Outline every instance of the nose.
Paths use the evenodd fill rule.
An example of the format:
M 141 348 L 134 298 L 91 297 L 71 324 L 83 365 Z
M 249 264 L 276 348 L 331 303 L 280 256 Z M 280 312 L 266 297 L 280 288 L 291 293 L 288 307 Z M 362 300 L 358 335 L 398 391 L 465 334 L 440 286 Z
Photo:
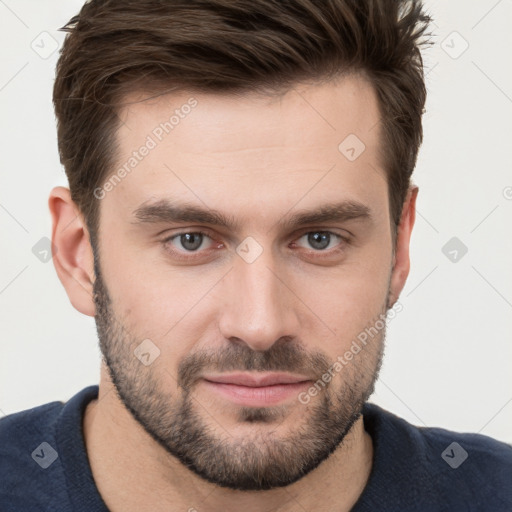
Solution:
M 274 265 L 270 251 L 265 251 L 254 261 L 250 264 L 236 254 L 232 269 L 223 280 L 222 297 L 219 326 L 222 334 L 225 338 L 233 341 L 240 340 L 256 351 L 266 351 L 283 336 L 294 338 L 298 336 L 299 322 L 296 307 L 300 302 L 293 292 L 293 287 L 284 272 Z

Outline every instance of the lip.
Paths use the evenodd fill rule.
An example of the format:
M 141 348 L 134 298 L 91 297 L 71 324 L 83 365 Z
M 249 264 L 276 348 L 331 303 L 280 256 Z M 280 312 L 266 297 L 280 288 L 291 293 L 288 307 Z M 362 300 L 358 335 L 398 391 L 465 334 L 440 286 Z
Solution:
M 261 387 L 282 384 L 294 384 L 306 381 L 310 381 L 311 377 L 300 375 L 287 373 L 267 372 L 247 373 L 249 372 L 239 372 L 237 373 L 212 375 L 203 377 L 205 380 L 216 383 L 232 384 L 241 386 L 254 387 Z
M 202 381 L 206 389 L 219 395 L 238 405 L 261 407 L 275 405 L 297 395 L 311 384 L 311 377 L 286 373 L 259 373 L 236 373 L 204 376 Z

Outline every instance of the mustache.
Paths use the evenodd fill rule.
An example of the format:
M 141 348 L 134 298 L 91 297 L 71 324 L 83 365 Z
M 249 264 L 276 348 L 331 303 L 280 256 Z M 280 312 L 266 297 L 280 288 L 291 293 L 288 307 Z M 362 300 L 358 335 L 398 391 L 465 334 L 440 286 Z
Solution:
M 319 351 L 309 353 L 301 346 L 286 339 L 282 339 L 275 343 L 266 351 L 254 351 L 244 344 L 232 344 L 221 350 L 202 350 L 185 356 L 178 366 L 178 373 L 177 384 L 184 389 L 188 389 L 207 372 L 248 371 L 273 371 L 299 373 L 309 376 L 315 380 L 321 377 L 330 366 L 329 359 Z

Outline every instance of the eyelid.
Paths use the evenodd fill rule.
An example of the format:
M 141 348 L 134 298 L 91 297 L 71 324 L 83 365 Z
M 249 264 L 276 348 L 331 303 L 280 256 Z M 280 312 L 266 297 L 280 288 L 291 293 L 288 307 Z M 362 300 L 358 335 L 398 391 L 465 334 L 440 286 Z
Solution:
M 328 227 L 326 228 L 320 228 L 312 227 L 314 228 L 307 227 L 309 228 L 303 228 L 299 230 L 294 234 L 294 238 L 299 238 L 304 235 L 310 233 L 327 233 L 332 234 L 338 236 L 342 238 L 349 238 L 353 235 L 346 230 L 342 230 L 344 234 L 334 230 L 335 228 Z
M 183 235 L 188 234 L 200 234 L 208 238 L 213 242 L 220 243 L 212 235 L 209 231 L 201 228 L 195 229 L 188 229 L 180 231 L 171 235 L 166 236 L 162 241 L 162 243 L 166 243 L 170 242 L 174 239 Z
M 310 233 L 315 232 L 327 233 L 335 235 L 341 238 L 346 241 L 349 241 L 352 234 L 347 231 L 345 231 L 348 235 L 344 235 L 332 230 L 332 228 L 311 228 L 303 228 L 299 230 L 292 234 L 293 240 L 300 238 L 306 234 Z M 208 229 L 202 228 L 187 228 L 189 229 L 184 229 L 173 234 L 165 236 L 161 242 L 167 242 L 178 236 L 186 234 L 201 234 L 210 238 L 211 240 L 216 241 L 216 235 L 213 235 Z
M 296 245 L 297 240 L 310 233 L 327 233 L 340 239 L 340 243 L 334 247 L 326 250 L 322 250 L 308 249 L 302 246 L 301 248 L 320 257 L 323 255 L 332 255 L 332 254 L 343 250 L 343 245 L 351 243 L 351 239 L 349 236 L 341 234 L 326 228 L 315 228 L 307 227 L 294 234 L 292 243 Z M 178 232 L 168 236 L 163 239 L 161 243 L 166 244 L 178 237 L 185 234 L 200 234 L 210 239 L 213 244 L 217 243 L 217 246 L 225 247 L 225 244 L 216 240 L 215 236 L 211 234 L 208 229 L 198 228 L 190 228 L 188 229 L 183 229 Z M 199 255 L 209 251 L 209 249 L 204 249 L 200 251 L 192 251 L 188 252 L 183 250 L 175 249 L 167 251 L 186 259 L 193 259 Z
M 342 250 L 345 244 L 349 244 L 351 240 L 348 236 L 340 234 L 334 231 L 326 229 L 308 229 L 298 236 L 294 238 L 294 244 L 298 244 L 296 242 L 306 235 L 310 233 L 326 233 L 332 236 L 333 235 L 339 239 L 339 243 L 334 247 L 329 248 L 331 249 L 319 250 L 304 248 L 305 250 L 318 255 L 331 255 Z

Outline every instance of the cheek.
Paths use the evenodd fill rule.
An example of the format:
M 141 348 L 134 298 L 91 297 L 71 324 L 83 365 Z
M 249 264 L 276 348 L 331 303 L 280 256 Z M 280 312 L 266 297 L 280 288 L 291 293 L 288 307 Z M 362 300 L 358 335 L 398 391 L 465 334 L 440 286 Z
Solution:
M 167 265 L 150 265 L 141 250 L 137 256 L 137 248 L 129 248 L 129 242 L 117 238 L 113 235 L 102 247 L 101 267 L 104 280 L 113 303 L 117 320 L 124 326 L 127 349 L 131 350 L 145 339 L 150 339 L 161 351 L 160 363 L 164 361 L 166 368 L 170 370 L 173 366 L 169 361 L 178 361 L 193 348 L 206 325 L 206 307 L 213 308 L 207 299 L 208 292 L 219 278 L 215 272 L 206 273 L 188 272 L 183 269 L 170 270 Z M 121 259 L 120 255 L 130 253 L 130 256 Z M 124 247 L 123 252 L 119 251 L 118 247 Z
M 168 304 L 171 299 L 170 287 L 162 280 L 157 279 L 156 269 L 148 264 L 138 250 L 123 239 L 113 230 L 102 241 L 100 257 L 101 268 L 108 291 L 115 307 L 115 312 L 118 319 L 128 331 L 132 337 L 152 339 L 164 330 L 169 329 L 174 309 Z M 148 273 L 148 268 L 154 269 Z
M 375 250 L 361 251 L 357 258 L 337 268 L 332 268 L 322 274 L 318 272 L 305 274 L 297 282 L 297 295 L 302 298 L 309 309 L 308 317 L 309 325 L 303 324 L 303 328 L 310 332 L 317 332 L 320 327 L 321 332 L 327 334 L 327 339 L 323 338 L 324 347 L 331 346 L 331 351 L 339 351 L 341 346 L 346 346 L 382 313 L 387 299 L 390 272 L 391 258 L 385 257 L 386 253 L 381 250 Z

